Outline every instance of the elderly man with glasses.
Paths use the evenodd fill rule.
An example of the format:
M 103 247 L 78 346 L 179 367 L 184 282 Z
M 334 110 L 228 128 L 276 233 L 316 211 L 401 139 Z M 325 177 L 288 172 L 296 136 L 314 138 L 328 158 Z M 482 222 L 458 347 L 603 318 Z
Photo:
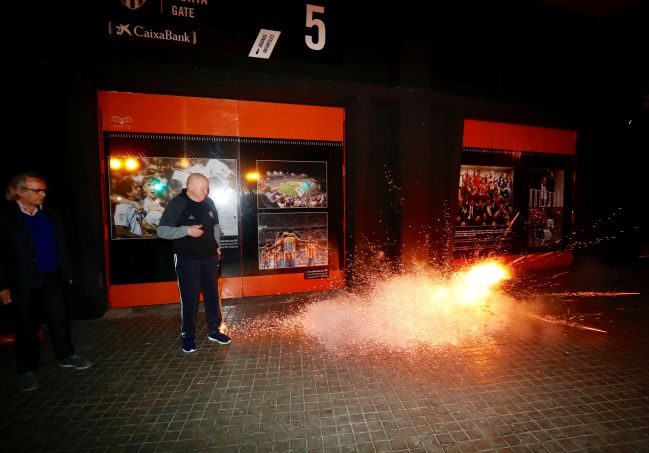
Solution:
M 47 193 L 46 182 L 39 176 L 32 173 L 23 173 L 12 178 L 4 196 L 9 202 L 0 213 L 0 303 L 4 305 L 14 304 L 16 313 L 16 333 L 14 346 L 19 379 L 19 386 L 22 391 L 33 391 L 38 387 L 37 375 L 40 359 L 39 331 L 42 317 L 46 320 L 54 351 L 60 366 L 81 369 L 89 368 L 92 364 L 75 353 L 71 340 L 70 326 L 63 286 L 71 284 L 70 270 L 67 247 L 63 235 L 62 222 L 55 212 L 43 204 Z

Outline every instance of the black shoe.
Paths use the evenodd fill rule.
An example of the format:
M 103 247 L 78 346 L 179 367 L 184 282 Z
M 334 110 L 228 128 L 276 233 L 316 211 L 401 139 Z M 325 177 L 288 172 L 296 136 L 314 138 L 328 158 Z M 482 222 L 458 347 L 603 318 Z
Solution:
M 59 361 L 59 367 L 72 367 L 79 370 L 86 369 L 92 366 L 92 363 L 76 354 L 64 359 Z
M 210 341 L 214 341 L 218 343 L 223 345 L 230 344 L 231 340 L 229 336 L 223 333 L 216 331 L 218 332 L 215 332 L 209 333 L 208 338 Z
M 197 351 L 196 350 L 196 348 L 195 339 L 193 335 L 185 334 L 181 334 L 182 340 L 182 346 L 183 352 L 189 353 Z
M 26 392 L 36 390 L 38 387 L 38 380 L 36 374 L 30 371 L 19 375 L 19 387 L 21 391 Z

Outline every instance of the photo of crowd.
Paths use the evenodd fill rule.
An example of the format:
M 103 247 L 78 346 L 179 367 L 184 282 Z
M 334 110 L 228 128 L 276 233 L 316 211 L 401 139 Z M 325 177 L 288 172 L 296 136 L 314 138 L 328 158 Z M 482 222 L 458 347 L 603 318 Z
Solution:
M 112 239 L 136 239 L 155 238 L 160 219 L 167 203 L 182 191 L 190 174 L 199 173 L 207 177 L 210 183 L 210 197 L 214 201 L 218 211 L 222 236 L 238 236 L 237 160 L 231 159 L 131 157 L 127 156 L 109 156 L 109 191 L 111 211 Z
M 315 161 L 257 161 L 257 171 L 260 176 L 257 185 L 259 209 L 310 208 L 326 208 L 328 203 L 326 173 L 327 175 L 327 163 Z
M 259 270 L 321 266 L 326 266 L 328 262 L 328 223 L 327 213 L 323 213 L 277 214 L 258 214 L 259 230 Z
M 459 227 L 482 226 L 507 226 L 517 216 L 513 204 L 513 168 L 506 167 L 467 166 L 462 164 L 459 183 L 458 200 L 458 206 L 455 216 L 455 225 Z

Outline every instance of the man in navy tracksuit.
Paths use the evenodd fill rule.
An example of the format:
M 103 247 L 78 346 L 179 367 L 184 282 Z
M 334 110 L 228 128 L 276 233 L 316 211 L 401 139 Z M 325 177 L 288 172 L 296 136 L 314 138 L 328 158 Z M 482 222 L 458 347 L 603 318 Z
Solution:
M 200 293 L 203 293 L 209 340 L 228 345 L 232 341 L 221 329 L 222 317 L 219 299 L 217 277 L 220 253 L 220 230 L 217 210 L 212 200 L 207 197 L 209 190 L 209 180 L 200 173 L 192 173 L 187 180 L 187 188 L 171 200 L 163 212 L 157 232 L 160 238 L 173 240 L 172 245 L 180 294 L 182 323 L 181 330 L 183 352 L 195 352 L 196 318 Z

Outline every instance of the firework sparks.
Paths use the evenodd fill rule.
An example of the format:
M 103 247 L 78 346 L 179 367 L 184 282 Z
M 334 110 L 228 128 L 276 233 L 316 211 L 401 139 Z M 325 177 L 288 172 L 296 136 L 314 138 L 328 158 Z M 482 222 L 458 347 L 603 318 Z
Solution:
M 335 353 L 348 353 L 415 352 L 424 348 L 442 349 L 473 344 L 490 348 L 496 347 L 498 335 L 514 328 L 520 333 L 526 333 L 526 324 L 519 321 L 523 318 L 604 334 L 608 331 L 583 324 L 585 317 L 601 317 L 602 313 L 551 316 L 529 312 L 523 307 L 529 307 L 530 300 L 515 298 L 506 294 L 500 286 L 505 281 L 513 278 L 508 268 L 494 260 L 487 260 L 447 275 L 423 266 L 394 275 L 390 267 L 372 267 L 373 273 L 365 275 L 366 290 L 343 293 L 326 299 L 319 299 L 295 305 L 279 316 L 271 311 L 263 318 L 252 319 L 234 326 L 236 336 L 298 337 L 312 341 Z M 628 296 L 640 294 L 629 292 L 560 292 L 544 294 L 563 298 L 564 303 L 569 297 Z
M 607 331 L 600 329 L 561 319 L 551 316 L 542 316 L 530 313 L 528 315 L 530 318 L 554 324 L 591 331 L 602 333 L 607 333 Z
M 447 345 L 456 345 L 465 341 L 488 341 L 489 335 L 502 326 L 502 317 L 509 311 L 504 307 L 511 302 L 505 295 L 496 291 L 498 283 L 510 277 L 507 269 L 495 262 L 485 262 L 445 279 L 431 271 L 421 270 L 393 277 L 377 283 L 365 295 L 349 295 L 319 302 L 308 307 L 299 317 L 305 334 L 320 340 L 327 348 L 338 350 L 345 347 L 393 349 L 412 349 L 418 346 L 437 347 Z
M 640 292 L 610 292 L 583 291 L 579 292 L 560 292 L 547 294 L 548 296 L 555 297 L 614 297 L 629 296 L 640 295 Z

